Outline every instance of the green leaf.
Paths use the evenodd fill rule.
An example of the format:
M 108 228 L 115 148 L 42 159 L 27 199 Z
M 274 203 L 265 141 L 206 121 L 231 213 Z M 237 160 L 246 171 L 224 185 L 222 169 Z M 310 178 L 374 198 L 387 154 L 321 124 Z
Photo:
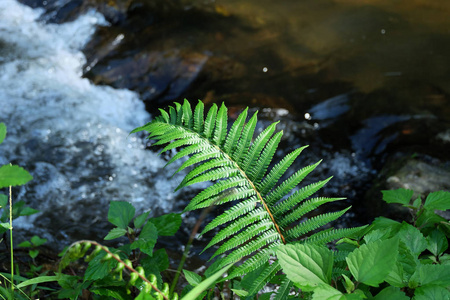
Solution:
M 34 259 L 38 256 L 39 252 L 39 250 L 33 249 L 34 250 L 29 250 L 29 256 L 33 259 Z
M 404 292 L 400 291 L 400 289 L 395 287 L 386 287 L 373 298 L 375 300 L 409 300 L 410 298 L 406 296 Z
M 424 251 L 427 247 L 427 241 L 424 237 L 422 233 L 418 229 L 411 225 L 403 222 L 402 226 L 397 234 L 401 241 L 405 243 L 406 246 L 410 249 L 413 254 L 417 256 Z
M 424 287 L 420 287 L 415 290 L 414 299 L 415 300 L 427 300 L 434 299 L 438 300 L 443 299 L 450 299 L 450 291 L 446 288 L 442 286 L 426 286 Z
M 8 196 L 3 194 L 0 194 L 0 208 L 3 208 L 7 206 L 8 202 Z
M 320 284 L 315 288 L 312 300 L 344 300 L 347 298 L 346 297 L 343 293 L 338 290 L 337 290 L 331 286 L 324 284 Z
M 395 265 L 398 253 L 398 245 L 399 241 L 398 238 L 394 238 L 387 240 L 382 240 L 363 245 L 348 255 L 346 259 L 350 271 L 356 280 L 368 285 L 377 287 L 379 283 L 383 282 Z
M 246 297 L 248 294 L 248 292 L 244 290 L 232 289 L 231 289 L 237 296 L 242 297 Z
M 407 287 L 409 279 L 415 271 L 416 267 L 419 262 L 418 260 L 411 251 L 408 246 L 400 240 L 399 247 L 399 254 L 397 257 L 397 261 L 394 267 L 389 274 L 386 279 L 386 281 L 393 286 L 400 288 Z
M 28 248 L 32 247 L 32 243 L 29 241 L 24 241 L 20 243 L 17 246 L 19 247 Z M 9 223 L 5 223 L 8 224 L 9 226 Z
M 171 236 L 175 234 L 178 230 L 181 225 L 182 220 L 181 218 L 181 214 L 175 213 L 171 213 L 169 214 L 163 215 L 159 217 L 153 218 L 150 219 L 149 222 L 153 223 L 156 227 L 158 231 L 158 235 L 161 236 Z
M 141 228 L 144 224 L 150 212 L 151 211 L 149 211 L 137 216 L 134 220 L 134 225 L 136 229 L 137 229 Z
M 41 211 L 25 206 L 27 207 L 22 207 L 24 208 L 20 210 L 19 216 L 27 216 L 35 214 Z
M 430 234 L 426 239 L 427 239 L 428 244 L 427 248 L 433 255 L 437 256 L 443 253 L 448 247 L 448 241 L 446 235 L 439 230 L 435 228 Z
M 167 253 L 165 249 L 159 249 L 155 251 L 154 250 L 153 256 L 148 256 L 142 259 L 141 263 L 144 269 L 145 269 L 151 265 L 151 266 L 155 266 L 158 271 L 158 272 L 162 272 L 168 269 L 169 267 L 169 259 Z M 147 269 L 146 272 L 147 274 Z
M 197 297 L 199 296 L 213 284 L 226 272 L 234 265 L 231 264 L 221 269 L 215 273 L 210 277 L 209 277 L 203 281 L 195 287 L 187 294 L 180 300 L 194 300 L 198 299 Z
M 98 280 L 104 278 L 109 275 L 113 268 L 115 268 L 118 262 L 114 259 L 104 260 L 106 252 L 102 251 L 102 252 L 94 257 L 89 263 L 86 269 L 84 277 L 84 282 L 91 280 Z
M 427 197 L 424 204 L 424 208 L 432 211 L 438 209 L 436 210 L 440 210 L 444 211 L 450 209 L 450 192 L 444 191 L 438 191 L 436 192 L 430 193 Z
M 58 276 L 40 276 L 21 282 L 20 284 L 16 285 L 16 288 L 20 288 L 20 289 L 30 285 L 43 283 L 46 282 L 58 281 Z
M 4 165 L 0 167 L 0 188 L 2 188 L 10 186 L 16 186 L 25 184 L 34 178 L 25 170 L 23 168 L 16 165 Z
M 383 190 L 382 192 L 383 196 L 383 200 L 388 203 L 397 203 L 405 205 L 409 204 L 410 201 L 414 193 L 414 191 L 401 188 L 400 189 L 392 190 Z
M 7 131 L 6 126 L 2 121 L 0 124 L 0 145 L 3 142 L 6 136 Z
M 34 235 L 30 240 L 33 245 L 37 247 L 42 245 L 46 243 L 47 241 L 47 239 L 38 237 L 39 236 Z
M 410 287 L 415 288 L 419 286 L 433 285 L 448 286 L 450 285 L 450 270 L 449 266 L 445 265 L 428 264 L 426 265 L 419 265 L 417 268 L 415 273 L 411 276 L 410 281 Z
M 142 290 L 139 294 L 134 300 L 154 300 L 158 298 L 155 298 L 150 294 L 143 291 Z
M 384 229 L 380 229 L 374 230 L 364 236 L 364 240 L 366 244 L 370 243 L 371 242 L 384 239 L 384 240 L 389 238 L 390 236 L 390 228 L 386 228 Z
M 196 286 L 202 281 L 202 277 L 199 275 L 193 272 L 186 270 L 183 269 L 183 272 L 188 283 L 193 286 L 195 287 Z
M 131 203 L 124 201 L 112 201 L 109 208 L 108 215 L 108 221 L 119 228 L 126 229 L 133 218 L 135 214 L 135 209 Z
M 329 284 L 331 281 L 331 274 L 333 263 L 333 253 L 325 247 L 305 244 L 297 244 L 295 245 L 289 245 L 279 246 L 276 251 L 276 254 L 284 273 L 286 273 L 287 277 L 303 290 L 306 291 L 311 291 L 321 284 Z
M 106 240 L 110 240 L 118 238 L 125 235 L 127 232 L 127 230 L 125 229 L 116 227 L 116 228 L 111 229 L 107 235 L 106 235 L 104 239 Z
M 138 240 L 134 241 L 131 245 L 130 249 L 135 249 L 139 248 L 142 252 L 148 254 L 146 255 L 152 256 L 153 254 L 153 249 L 156 243 L 158 235 L 158 233 L 157 229 L 153 223 L 149 222 L 147 222 L 144 226 L 142 230 L 139 235 Z
M 351 293 L 355 290 L 355 286 L 353 282 L 344 274 L 342 274 L 342 276 L 344 279 L 344 286 L 346 290 L 346 292 L 350 294 Z

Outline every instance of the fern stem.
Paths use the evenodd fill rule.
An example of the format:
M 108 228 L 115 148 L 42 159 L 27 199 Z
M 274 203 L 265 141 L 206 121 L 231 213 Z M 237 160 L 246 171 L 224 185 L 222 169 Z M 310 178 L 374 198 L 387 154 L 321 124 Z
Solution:
M 241 174 L 248 182 L 251 186 L 251 187 L 255 192 L 256 193 L 259 200 L 262 204 L 269 215 L 281 239 L 284 245 L 285 243 L 286 245 L 286 241 L 271 211 L 253 182 L 247 175 L 245 171 L 240 167 L 236 161 L 235 161 L 226 153 L 218 146 L 212 143 L 210 144 L 214 147 L 215 147 L 225 155 L 228 159 L 234 163 L 236 168 L 238 169 Z
M 10 210 L 9 214 L 10 224 L 10 250 L 11 270 L 11 290 L 13 293 L 14 289 L 14 259 L 13 239 L 13 235 L 12 228 L 13 230 L 12 223 L 12 213 L 13 209 L 12 202 L 12 186 L 9 186 L 9 202 Z

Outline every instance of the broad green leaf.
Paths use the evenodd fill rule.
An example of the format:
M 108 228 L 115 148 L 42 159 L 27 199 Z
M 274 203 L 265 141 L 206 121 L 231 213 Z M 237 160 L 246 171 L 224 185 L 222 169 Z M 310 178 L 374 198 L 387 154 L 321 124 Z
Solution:
M 397 256 L 397 260 L 396 264 L 392 270 L 387 277 L 386 281 L 393 286 L 401 288 L 406 286 L 409 279 L 415 271 L 416 267 L 419 262 L 417 258 L 411 251 L 408 246 L 406 246 L 404 242 L 400 241 L 399 244 L 399 255 Z
M 40 212 L 40 211 L 27 206 L 25 207 L 24 207 L 20 210 L 19 215 L 20 216 L 27 216 L 35 214 L 39 212 Z
M 95 256 L 89 263 L 84 276 L 84 282 L 91 280 L 96 280 L 101 279 L 109 275 L 112 269 L 116 267 L 117 263 L 117 261 L 113 259 L 105 260 L 102 259 L 106 256 L 106 252 L 102 251 L 102 252 Z
M 111 229 L 109 233 L 106 235 L 104 239 L 106 240 L 110 240 L 118 238 L 125 235 L 127 232 L 127 230 L 125 229 L 116 227 L 116 228 Z
M 108 221 L 119 228 L 126 229 L 133 218 L 135 214 L 135 209 L 131 203 L 124 201 L 112 201 L 109 208 L 108 215 Z
M 425 209 L 421 215 L 418 218 L 416 222 L 416 226 L 421 228 L 448 221 L 444 218 L 438 215 L 432 210 L 427 210 Z
M 134 225 L 136 229 L 137 229 L 141 228 L 144 224 L 150 212 L 150 211 L 143 213 L 135 218 L 134 221 Z
M 377 287 L 379 283 L 383 282 L 396 263 L 398 252 L 398 245 L 399 241 L 398 238 L 393 238 L 388 240 L 382 240 L 363 245 L 348 255 L 346 259 L 350 271 L 356 280 L 365 284 L 368 285 Z
M 36 246 L 40 246 L 46 243 L 47 241 L 47 239 L 38 237 L 39 236 L 34 235 L 30 240 L 33 245 Z
M 427 300 L 434 299 L 438 300 L 445 299 L 447 300 L 450 299 L 450 291 L 446 288 L 442 286 L 435 286 L 431 285 L 433 286 L 428 286 L 420 287 L 415 290 L 414 298 L 412 299 L 417 300 Z
M 424 251 L 427 247 L 427 241 L 423 235 L 418 229 L 411 225 L 404 222 L 397 235 L 404 244 L 410 249 L 413 254 L 417 256 Z
M 171 236 L 175 234 L 178 230 L 181 224 L 182 220 L 181 218 L 181 214 L 175 213 L 171 213 L 169 214 L 163 215 L 159 217 L 153 218 L 150 219 L 149 222 L 153 223 L 156 227 L 158 231 L 158 235 L 161 236 Z
M 444 211 L 450 209 L 450 192 L 446 191 L 438 191 L 436 192 L 430 193 L 427 197 L 424 204 L 424 208 L 432 211 L 437 209 L 438 210 L 442 210 Z
M 427 238 L 428 245 L 427 248 L 433 255 L 437 256 L 443 253 L 448 247 L 448 241 L 446 235 L 439 230 L 435 229 L 430 234 Z
M 390 203 L 397 203 L 405 205 L 409 204 L 410 201 L 414 193 L 412 190 L 409 190 L 401 188 L 400 189 L 392 190 L 383 190 L 382 192 L 383 196 L 382 198 L 385 202 Z
M 331 281 L 331 274 L 333 263 L 333 253 L 328 248 L 314 245 L 302 244 L 298 244 L 294 245 L 289 245 L 279 246 L 276 251 L 276 254 L 284 273 L 286 273 L 287 277 L 303 290 L 306 291 L 311 291 L 321 284 L 329 284 Z
M 402 292 L 399 288 L 393 287 L 386 287 L 373 298 L 375 300 L 409 300 L 410 298 L 406 296 L 404 292 Z
M 379 229 L 371 231 L 371 232 L 364 236 L 364 240 L 366 244 L 367 244 L 374 241 L 380 240 L 384 240 L 389 238 L 390 236 L 390 228 L 387 228 L 383 229 Z
M 347 298 L 346 297 L 343 293 L 329 285 L 325 284 L 320 284 L 314 289 L 314 293 L 312 299 L 313 300 L 344 300 Z
M 202 277 L 199 275 L 191 271 L 185 270 L 183 268 L 183 272 L 188 283 L 193 286 L 195 287 L 196 286 L 202 281 Z
M 46 282 L 58 281 L 58 276 L 40 276 L 22 282 L 19 284 L 15 286 L 18 288 L 23 288 L 30 285 L 43 283 Z
M 20 243 L 17 245 L 19 247 L 28 248 L 32 247 L 32 243 L 29 241 L 24 241 Z M 7 224 L 9 224 L 8 222 Z
M 419 265 L 417 268 L 415 273 L 411 276 L 410 281 L 410 287 L 415 288 L 419 286 L 433 285 L 448 286 L 450 285 L 450 270 L 449 266 L 445 265 L 428 264 L 426 265 Z
M 0 124 L 0 145 L 3 142 L 6 136 L 7 131 L 6 126 L 2 121 Z
M 152 257 L 148 256 L 142 259 L 141 263 L 144 269 L 151 265 L 155 266 L 158 271 L 158 272 L 162 272 L 168 269 L 169 267 L 169 259 L 167 253 L 165 249 L 159 249 L 155 251 L 154 252 Z M 146 269 L 146 273 L 148 274 L 147 271 Z
M 197 297 L 199 296 L 213 284 L 226 272 L 234 265 L 232 264 L 229 265 L 221 269 L 215 273 L 210 277 L 209 277 L 203 281 L 195 287 L 187 294 L 180 300 L 194 300 L 198 299 Z
M 16 165 L 11 165 L 7 164 L 9 165 L 4 165 L 0 167 L 0 188 L 2 188 L 10 186 L 16 186 L 25 184 L 34 178 L 25 170 L 23 168 Z
M 134 241 L 131 245 L 130 249 L 135 249 L 139 248 L 142 252 L 148 254 L 146 255 L 152 256 L 153 254 L 153 249 L 156 243 L 158 235 L 158 233 L 157 229 L 153 223 L 147 222 L 144 226 L 142 230 L 139 235 L 138 240 Z
M 389 228 L 391 233 L 392 234 L 396 233 L 399 229 L 401 227 L 401 223 L 398 222 L 388 218 L 382 217 L 377 217 L 372 223 L 370 227 L 372 229 L 370 230 L 384 229 Z

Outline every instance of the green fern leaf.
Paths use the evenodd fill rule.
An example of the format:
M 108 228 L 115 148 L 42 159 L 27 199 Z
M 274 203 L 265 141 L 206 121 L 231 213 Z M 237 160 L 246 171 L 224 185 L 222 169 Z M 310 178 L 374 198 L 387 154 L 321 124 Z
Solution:
M 190 103 L 186 99 L 183 104 L 175 103 L 149 123 L 132 131 L 133 133 L 145 130 L 149 132 L 148 138 L 156 140 L 155 145 L 165 145 L 162 152 L 174 149 L 180 149 L 166 164 L 170 164 L 184 157 L 188 157 L 175 173 L 191 168 L 177 189 L 197 183 L 210 181 L 214 183 L 196 195 L 188 204 L 185 211 L 229 203 L 233 203 L 226 210 L 211 221 L 202 231 L 202 235 L 214 229 L 221 227 L 206 247 L 219 246 L 213 256 L 224 256 L 213 267 L 219 269 L 230 263 L 242 261 L 227 277 L 231 278 L 243 275 L 261 268 L 262 272 L 251 288 L 251 292 L 255 293 L 280 270 L 277 262 L 262 267 L 274 253 L 273 248 L 279 245 L 293 242 L 300 237 L 313 233 L 320 227 L 335 220 L 345 213 L 347 209 L 332 213 L 320 214 L 303 222 L 299 222 L 307 213 L 327 203 L 342 200 L 342 198 L 309 198 L 324 186 L 330 178 L 299 189 L 297 187 L 307 175 L 315 169 L 320 162 L 306 167 L 288 176 L 288 169 L 307 146 L 295 150 L 287 155 L 277 164 L 273 164 L 272 160 L 282 137 L 282 131 L 276 132 L 276 122 L 266 128 L 254 140 L 254 133 L 257 122 L 257 112 L 247 121 L 248 109 L 244 110 L 235 121 L 227 134 L 227 109 L 225 105 L 218 106 L 213 104 L 204 118 L 204 105 L 200 100 L 193 112 Z M 326 243 L 334 239 L 338 239 L 355 231 L 347 230 L 332 230 L 313 234 L 306 241 L 313 243 Z M 284 289 L 289 289 L 291 283 L 286 281 Z

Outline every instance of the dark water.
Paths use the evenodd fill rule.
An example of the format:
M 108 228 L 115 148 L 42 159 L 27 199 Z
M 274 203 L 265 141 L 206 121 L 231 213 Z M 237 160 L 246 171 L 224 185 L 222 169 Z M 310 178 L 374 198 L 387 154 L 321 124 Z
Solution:
M 182 195 L 168 196 L 177 183 L 169 179 L 170 170 L 160 173 L 164 159 L 154 157 L 139 140 L 125 141 L 126 131 L 150 119 L 138 97 L 150 114 L 174 101 L 203 99 L 207 104 L 225 102 L 233 119 L 245 105 L 260 111 L 259 130 L 276 120 L 281 120 L 279 128 L 285 132 L 278 158 L 293 149 L 306 144 L 310 146 L 295 167 L 299 168 L 321 159 L 325 160 L 307 182 L 335 176 L 322 193 L 328 196 L 343 196 L 349 199 L 332 210 L 353 204 L 354 208 L 343 220 L 341 225 L 356 225 L 370 221 L 370 205 L 364 197 L 388 158 L 398 152 L 430 157 L 448 169 L 450 158 L 450 21 L 450 2 L 417 0 L 407 1 L 333 1 L 329 0 L 289 1 L 107 1 L 53 1 L 23 0 L 26 4 L 44 9 L 33 18 L 31 11 L 20 8 L 16 19 L 0 28 L 0 55 L 9 85 L 17 89 L 16 103 L 29 103 L 37 98 L 50 116 L 51 124 L 58 124 L 54 135 L 46 116 L 36 129 L 24 137 L 19 134 L 31 125 L 26 112 L 14 113 L 6 106 L 13 97 L 5 92 L 0 100 L 12 130 L 17 150 L 6 152 L 18 161 L 50 178 L 35 186 L 53 182 L 44 194 L 37 188 L 30 188 L 35 203 L 50 193 L 52 201 L 63 208 L 68 200 L 60 199 L 58 189 L 66 191 L 70 202 L 94 207 L 97 199 L 104 207 L 109 200 L 130 199 L 143 208 L 150 207 L 167 211 L 179 208 L 185 200 Z M 48 86 L 35 79 L 26 82 L 26 89 L 16 74 L 41 74 L 43 70 L 32 71 L 35 65 L 45 68 L 55 53 L 59 53 L 56 70 L 68 65 L 63 59 L 69 59 L 70 70 L 42 81 L 59 83 Z M 37 30 L 37 48 L 35 52 L 22 45 L 32 39 L 29 30 Z M 57 225 L 67 228 L 86 216 L 81 208 L 69 222 Z M 29 148 L 51 153 L 50 158 L 42 158 Z M 24 55 L 17 57 L 10 53 L 23 48 Z M 128 149 L 134 149 L 133 158 L 127 157 Z M 83 168 L 85 175 L 72 179 Z M 61 42 L 52 43 L 55 33 Z M 18 41 L 10 38 L 11 33 L 18 36 Z M 52 223 L 50 216 L 42 227 Z M 82 167 L 73 162 L 81 159 Z M 67 236 L 79 236 L 68 231 Z M 29 16 L 24 22 L 22 14 Z

